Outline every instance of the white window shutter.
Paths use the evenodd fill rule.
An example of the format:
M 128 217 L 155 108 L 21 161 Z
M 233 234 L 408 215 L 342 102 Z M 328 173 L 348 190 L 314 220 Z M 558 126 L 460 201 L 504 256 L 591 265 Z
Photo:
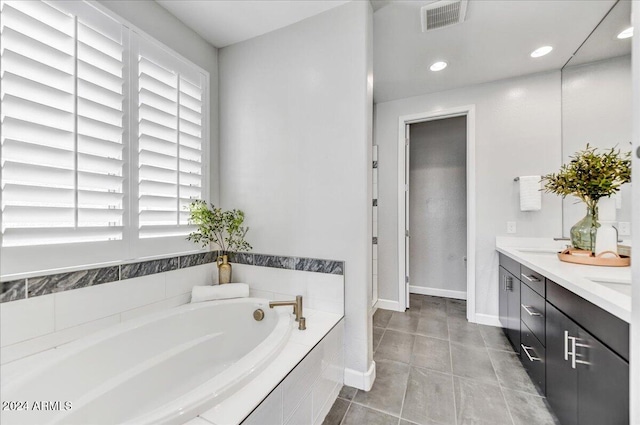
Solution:
M 204 76 L 161 47 L 143 38 L 138 38 L 137 71 L 136 75 L 138 87 L 137 117 L 138 133 L 137 147 L 138 153 L 138 234 L 141 239 L 177 236 L 183 238 L 193 229 L 188 224 L 189 215 L 186 207 L 191 201 L 202 198 L 202 181 L 203 169 L 202 160 Z

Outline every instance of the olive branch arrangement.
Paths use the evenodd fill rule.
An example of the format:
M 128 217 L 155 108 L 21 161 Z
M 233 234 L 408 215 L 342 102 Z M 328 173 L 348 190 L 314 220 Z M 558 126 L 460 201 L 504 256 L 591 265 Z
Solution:
M 564 199 L 571 194 L 585 203 L 590 210 L 597 211 L 597 204 L 600 199 L 617 193 L 622 185 L 631 181 L 631 152 L 624 153 L 614 147 L 599 154 L 598 149 L 587 144 L 586 148 L 571 156 L 568 164 L 563 164 L 558 173 L 551 173 L 542 177 L 545 191 L 561 195 Z
M 251 245 L 244 239 L 249 228 L 243 226 L 244 220 L 244 212 L 236 209 L 224 211 L 220 208 L 213 205 L 208 206 L 206 202 L 201 200 L 195 200 L 188 207 L 190 213 L 189 224 L 197 226 L 198 229 L 188 235 L 187 240 L 191 241 L 205 248 L 211 243 L 217 245 L 223 253 L 234 252 L 248 251 L 252 249 Z

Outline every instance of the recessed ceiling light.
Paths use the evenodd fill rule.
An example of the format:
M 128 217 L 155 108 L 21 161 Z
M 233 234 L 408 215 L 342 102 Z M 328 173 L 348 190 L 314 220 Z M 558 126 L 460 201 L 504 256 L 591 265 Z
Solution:
M 533 51 L 530 56 L 534 58 L 537 58 L 546 55 L 552 51 L 554 47 L 550 46 L 543 46 Z
M 443 61 L 439 61 L 434 63 L 430 66 L 430 70 L 435 72 L 440 71 L 446 68 L 448 64 L 446 64 L 448 63 Z
M 629 27 L 618 34 L 617 37 L 618 39 L 622 39 L 631 38 L 633 35 L 633 27 Z

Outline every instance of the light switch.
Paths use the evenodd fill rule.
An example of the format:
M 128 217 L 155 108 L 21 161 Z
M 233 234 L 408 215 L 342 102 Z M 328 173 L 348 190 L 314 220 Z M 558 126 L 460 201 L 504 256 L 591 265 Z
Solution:
M 618 232 L 619 236 L 630 236 L 631 234 L 631 223 L 629 222 L 619 222 L 618 225 Z
M 517 233 L 516 221 L 511 221 L 509 222 L 507 222 L 507 233 L 509 234 L 513 234 Z

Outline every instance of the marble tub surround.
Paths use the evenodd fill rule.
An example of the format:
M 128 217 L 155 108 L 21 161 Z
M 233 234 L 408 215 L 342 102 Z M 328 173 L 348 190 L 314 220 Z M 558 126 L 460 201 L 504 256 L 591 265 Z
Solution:
M 557 257 L 557 252 L 563 249 L 569 241 L 557 241 L 545 238 L 506 238 L 498 237 L 496 241 L 496 250 L 546 277 L 559 285 L 623 320 L 629 323 L 631 318 L 631 267 L 604 267 L 580 265 L 560 261 Z
M 0 302 L 12 301 L 26 298 L 26 279 L 19 279 L 0 283 L 1 290 L 0 293 Z
M 302 423 L 318 425 L 322 423 L 334 402 L 342 386 L 344 369 L 343 341 L 344 337 L 344 322 L 341 315 L 309 309 L 307 313 L 307 331 L 301 331 L 294 329 L 290 340 L 279 355 L 268 368 L 231 397 L 184 425 L 227 425 L 243 423 L 245 425 L 290 425 Z
M 304 296 L 303 305 L 304 309 L 310 308 L 333 313 L 344 314 L 344 275 L 287 269 L 271 268 L 245 264 L 233 264 L 233 281 L 250 283 L 250 296 L 264 298 L 271 300 L 294 300 L 296 295 Z
M 306 271 L 329 274 L 344 275 L 344 261 L 299 257 L 294 257 L 252 253 L 231 253 L 229 257 L 230 262 L 240 264 L 251 265 L 291 270 Z
M 83 287 L 78 289 L 50 293 L 0 304 L 0 362 L 3 364 L 53 348 L 57 347 L 121 322 L 151 313 L 188 303 L 190 299 L 192 286 L 210 285 L 215 272 L 215 263 L 208 263 L 200 265 L 175 269 L 171 271 Z
M 160 273 L 211 263 L 215 263 L 220 251 L 210 251 L 206 252 L 129 263 L 118 265 L 30 277 L 23 279 L 12 279 L 1 283 L 2 289 L 0 296 L 0 303 L 12 301 L 59 292 Z M 306 271 L 343 276 L 344 271 L 344 262 L 333 260 L 248 253 L 230 253 L 230 259 L 231 263 L 290 270 Z

